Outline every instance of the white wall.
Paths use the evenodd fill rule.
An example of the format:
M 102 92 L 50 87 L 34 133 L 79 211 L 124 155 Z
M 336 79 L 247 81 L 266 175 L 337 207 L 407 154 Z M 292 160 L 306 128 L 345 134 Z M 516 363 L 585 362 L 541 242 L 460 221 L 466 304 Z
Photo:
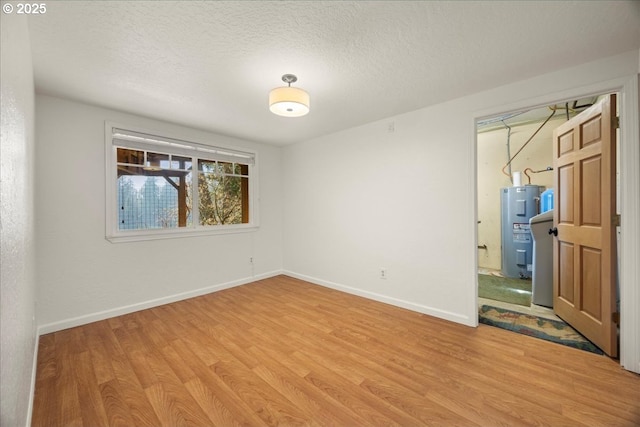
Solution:
M 0 426 L 22 426 L 30 424 L 30 404 L 32 396 L 31 388 L 34 380 L 34 366 L 37 342 L 35 311 L 35 258 L 33 188 L 34 160 L 34 90 L 29 37 L 25 17 L 4 14 L 0 17 L 1 37 L 0 79 L 1 83 L 0 192 L 1 267 L 0 282 L 0 361 Z
M 515 110 L 545 105 L 618 87 L 638 72 L 638 51 L 629 53 L 541 76 L 287 147 L 284 151 L 285 180 L 284 269 L 290 274 L 318 283 L 470 325 L 477 325 L 476 168 L 475 119 Z M 388 278 L 384 280 L 377 277 L 380 266 L 388 269 Z M 393 121 L 396 132 L 387 131 Z
M 285 174 L 285 270 L 299 277 L 331 286 L 349 287 L 351 291 L 465 323 L 469 321 L 460 306 L 465 304 L 467 287 L 462 286 L 460 274 L 467 251 L 458 239 L 462 235 L 471 240 L 473 230 L 468 227 L 469 216 L 473 211 L 474 201 L 468 198 L 468 181 L 460 190 L 458 180 L 467 178 L 472 155 L 454 142 L 473 138 L 473 127 L 455 126 L 434 126 L 434 123 L 448 123 L 459 113 L 455 102 L 374 123 L 285 148 L 284 154 Z M 379 279 L 379 268 L 387 268 L 388 279 Z M 391 121 L 396 131 L 388 132 Z
M 281 148 L 231 138 L 53 97 L 37 95 L 36 100 L 36 122 L 37 144 L 36 161 L 38 273 L 38 310 L 41 332 L 48 332 L 239 284 L 280 272 L 282 264 Z M 215 145 L 252 149 L 258 152 L 260 228 L 256 232 L 123 243 L 111 243 L 105 239 L 105 120 L 162 132 L 167 135 Z M 250 257 L 255 258 L 253 267 L 249 262 Z

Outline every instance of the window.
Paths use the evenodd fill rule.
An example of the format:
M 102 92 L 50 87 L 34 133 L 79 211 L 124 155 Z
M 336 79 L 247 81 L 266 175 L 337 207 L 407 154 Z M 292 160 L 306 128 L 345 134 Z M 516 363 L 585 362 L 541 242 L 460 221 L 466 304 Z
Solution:
M 112 241 L 153 239 L 188 235 L 236 232 L 254 229 L 257 225 L 253 194 L 254 190 L 255 153 L 246 152 L 205 145 L 127 129 L 106 123 L 107 189 L 107 238 Z

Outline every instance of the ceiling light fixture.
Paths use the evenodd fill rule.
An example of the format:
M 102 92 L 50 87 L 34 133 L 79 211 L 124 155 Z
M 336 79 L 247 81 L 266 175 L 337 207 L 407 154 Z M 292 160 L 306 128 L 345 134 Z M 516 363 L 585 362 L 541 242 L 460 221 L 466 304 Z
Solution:
M 278 115 L 288 117 L 298 117 L 306 115 L 309 111 L 309 94 L 305 91 L 301 89 L 291 87 L 291 83 L 297 82 L 297 77 L 292 74 L 284 74 L 281 79 L 289 86 L 274 88 L 269 94 L 269 107 L 271 112 Z

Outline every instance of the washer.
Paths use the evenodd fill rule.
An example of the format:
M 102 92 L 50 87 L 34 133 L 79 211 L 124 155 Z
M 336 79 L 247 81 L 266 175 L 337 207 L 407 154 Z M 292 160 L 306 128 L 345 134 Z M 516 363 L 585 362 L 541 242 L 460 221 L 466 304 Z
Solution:
M 549 307 L 553 307 L 553 236 L 549 234 L 549 230 L 553 227 L 553 217 L 554 209 L 548 211 L 532 217 L 529 222 L 533 241 L 532 303 L 538 305 Z

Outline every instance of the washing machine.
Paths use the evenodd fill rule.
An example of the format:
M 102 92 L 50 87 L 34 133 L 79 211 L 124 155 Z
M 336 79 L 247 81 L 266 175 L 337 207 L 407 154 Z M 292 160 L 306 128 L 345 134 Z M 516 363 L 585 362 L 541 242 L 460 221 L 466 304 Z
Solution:
M 529 222 L 531 234 L 533 239 L 533 252 L 532 256 L 533 260 L 532 273 L 532 303 L 538 305 L 549 307 L 553 307 L 553 235 L 549 235 L 549 231 L 553 226 L 553 216 L 554 210 L 552 209 L 538 215 L 531 217 Z

